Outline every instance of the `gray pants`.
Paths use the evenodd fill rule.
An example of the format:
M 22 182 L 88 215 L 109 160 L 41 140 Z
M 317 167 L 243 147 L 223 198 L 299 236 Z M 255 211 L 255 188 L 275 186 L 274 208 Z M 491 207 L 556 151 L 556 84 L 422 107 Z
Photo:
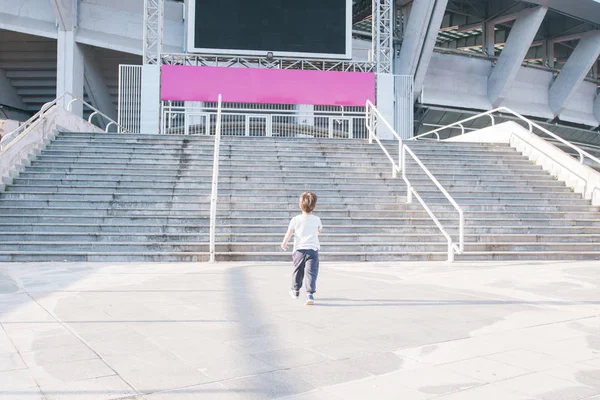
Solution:
M 316 283 L 319 267 L 319 255 L 317 250 L 297 250 L 292 255 L 293 259 L 294 269 L 292 280 L 292 288 L 297 291 L 301 288 L 304 277 L 306 276 L 306 292 L 311 294 L 316 292 Z

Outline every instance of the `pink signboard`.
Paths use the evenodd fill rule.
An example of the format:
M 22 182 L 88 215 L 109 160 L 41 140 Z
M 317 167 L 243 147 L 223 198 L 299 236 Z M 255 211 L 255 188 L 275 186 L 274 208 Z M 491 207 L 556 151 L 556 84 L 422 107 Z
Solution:
M 199 101 L 212 102 L 217 101 L 218 95 L 222 94 L 224 102 L 260 103 L 271 104 L 304 104 L 350 106 L 364 106 L 367 99 L 374 102 L 375 92 L 375 77 L 374 73 L 293 70 L 246 68 L 205 67 L 162 65 L 161 100 L 184 101 Z

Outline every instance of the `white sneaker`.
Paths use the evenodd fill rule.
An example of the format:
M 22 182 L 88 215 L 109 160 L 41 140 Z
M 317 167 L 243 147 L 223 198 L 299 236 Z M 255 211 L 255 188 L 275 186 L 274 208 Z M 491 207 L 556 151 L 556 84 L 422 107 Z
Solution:
M 305 304 L 308 305 L 314 305 L 315 303 L 314 297 L 313 294 L 307 294 L 307 298 Z
M 290 289 L 289 292 L 290 296 L 295 299 L 298 299 L 299 297 L 299 291 L 293 290 L 295 289 Z

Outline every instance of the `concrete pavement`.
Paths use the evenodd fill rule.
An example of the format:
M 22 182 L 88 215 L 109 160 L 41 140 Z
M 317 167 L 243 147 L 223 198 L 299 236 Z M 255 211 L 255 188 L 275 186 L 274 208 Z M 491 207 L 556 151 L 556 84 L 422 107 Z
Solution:
M 287 295 L 291 277 L 290 263 L 151 264 L 71 263 L 0 264 L 0 399 L 144 399 L 151 400 L 218 399 L 286 399 L 301 400 L 378 399 L 502 400 L 525 399 L 600 399 L 600 274 L 598 262 L 545 262 L 459 263 L 322 263 L 315 306 L 307 306 Z

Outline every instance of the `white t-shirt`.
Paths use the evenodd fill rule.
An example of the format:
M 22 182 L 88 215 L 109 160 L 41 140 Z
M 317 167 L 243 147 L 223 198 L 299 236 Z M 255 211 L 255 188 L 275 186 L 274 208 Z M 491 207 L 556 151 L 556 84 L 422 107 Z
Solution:
M 293 218 L 290 222 L 288 230 L 291 229 L 294 231 L 294 251 L 299 250 L 320 250 L 320 245 L 318 237 L 318 231 L 322 230 L 322 224 L 320 218 L 312 214 L 306 215 L 302 214 Z

